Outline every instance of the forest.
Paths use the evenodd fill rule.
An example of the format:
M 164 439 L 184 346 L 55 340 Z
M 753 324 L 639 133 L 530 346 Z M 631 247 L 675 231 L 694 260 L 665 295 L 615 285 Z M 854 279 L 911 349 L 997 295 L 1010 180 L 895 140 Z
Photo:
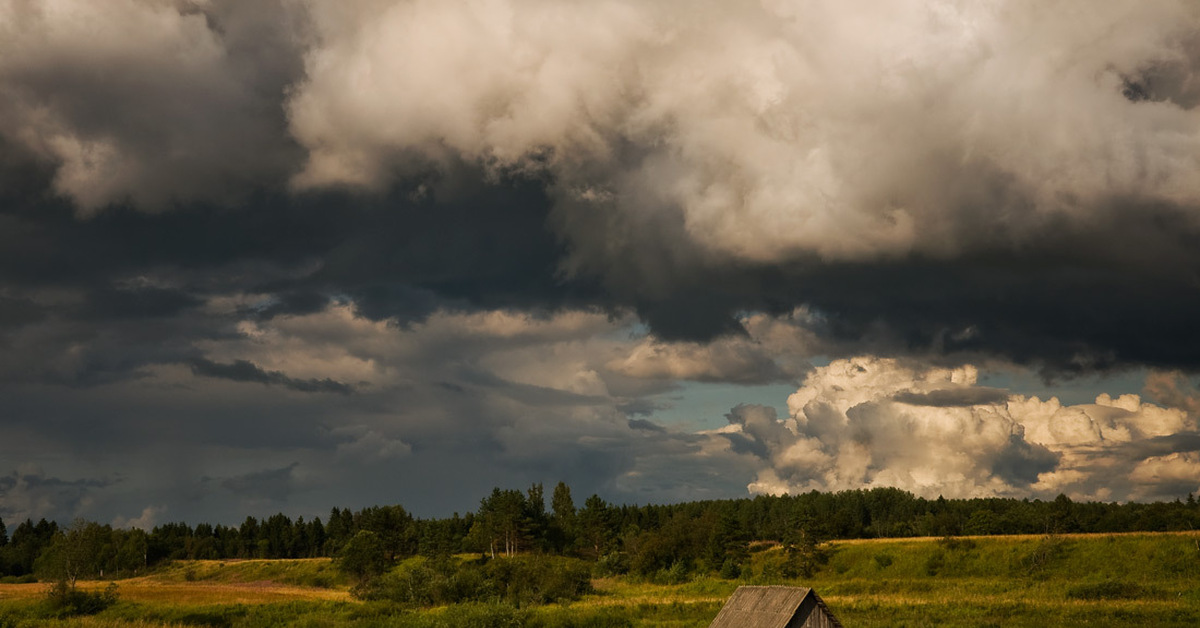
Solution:
M 248 517 L 239 525 L 166 523 L 149 530 L 121 529 L 79 519 L 68 526 L 51 521 L 24 521 L 10 529 L 0 519 L 0 575 L 9 581 L 55 578 L 97 578 L 131 576 L 166 561 L 188 559 L 291 558 L 334 557 L 349 553 L 385 567 L 411 556 L 437 557 L 470 552 L 491 556 L 528 553 L 574 557 L 596 562 L 600 571 L 646 575 L 675 571 L 735 574 L 746 560 L 751 542 L 777 542 L 788 548 L 811 548 L 826 540 L 935 536 L 1091 533 L 1197 530 L 1200 526 L 1200 507 L 1193 496 L 1171 502 L 1141 503 L 1075 502 L 1063 495 L 1051 501 L 1022 499 L 927 499 L 893 488 L 702 501 L 664 505 L 611 505 L 594 494 L 577 507 L 568 485 L 559 482 L 547 501 L 541 483 L 522 490 L 496 488 L 481 500 L 478 510 L 445 518 L 416 519 L 400 505 L 332 509 L 326 519 L 291 518 L 281 513 L 262 518 Z M 70 573 L 61 573 L 63 562 L 71 562 Z

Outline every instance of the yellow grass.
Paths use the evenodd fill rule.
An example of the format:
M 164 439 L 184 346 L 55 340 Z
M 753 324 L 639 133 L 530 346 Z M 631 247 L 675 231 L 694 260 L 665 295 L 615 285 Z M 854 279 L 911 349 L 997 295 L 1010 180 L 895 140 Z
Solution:
M 1174 536 L 1195 537 L 1200 538 L 1200 530 L 1189 530 L 1187 531 L 1137 532 L 1066 533 L 1054 534 L 1057 538 L 1072 539 L 1096 539 L 1110 537 L 1134 537 L 1138 536 L 1155 537 Z M 829 546 L 844 545 L 887 544 L 906 542 L 923 542 L 934 541 L 945 537 L 902 537 L 894 538 L 887 537 L 883 538 L 845 539 L 827 542 Z M 1006 541 L 1021 541 L 1038 540 L 1046 538 L 1046 534 L 1014 534 L 1012 535 L 966 535 L 953 537 L 958 540 L 979 540 L 994 539 Z M 778 546 L 778 544 L 771 542 L 770 546 Z
M 158 576 L 148 576 L 118 581 L 119 593 L 122 600 L 141 602 L 166 602 L 178 604 L 255 604 L 307 600 L 341 601 L 350 599 L 348 592 L 344 590 L 294 586 L 267 581 L 237 582 L 169 582 L 161 580 Z M 48 585 L 44 583 L 29 584 L 0 584 L 0 600 L 37 598 L 45 595 Z M 80 589 L 100 590 L 107 586 L 107 582 L 89 582 L 80 582 Z
M 573 604 L 583 606 L 635 606 L 643 604 L 663 605 L 668 604 L 688 604 L 714 602 L 724 602 L 728 595 L 698 595 L 693 592 L 683 592 L 680 585 L 657 585 L 635 582 L 626 579 L 609 577 L 593 579 L 593 587 L 597 590 L 597 595 L 590 595 Z

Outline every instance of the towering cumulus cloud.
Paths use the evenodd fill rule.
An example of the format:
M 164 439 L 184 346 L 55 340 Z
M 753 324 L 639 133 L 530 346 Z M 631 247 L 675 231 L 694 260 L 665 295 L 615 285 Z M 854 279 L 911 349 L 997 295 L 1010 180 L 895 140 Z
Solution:
M 895 486 L 927 496 L 944 495 L 958 497 L 1068 493 L 1086 499 L 1151 498 L 1197 490 L 1200 464 L 1190 452 L 1172 452 L 1171 437 L 1197 432 L 1197 417 L 1185 411 L 1142 402 L 1138 395 L 1099 396 L 1093 404 L 1063 406 L 1056 398 L 1044 401 L 978 385 L 975 368 L 940 369 L 877 358 L 859 357 L 818 367 L 788 401 L 790 416 L 781 422 L 770 407 L 739 405 L 728 416 L 732 428 L 724 432 L 737 450 L 750 452 L 763 462 L 750 491 L 772 493 L 812 490 L 841 490 L 870 486 Z

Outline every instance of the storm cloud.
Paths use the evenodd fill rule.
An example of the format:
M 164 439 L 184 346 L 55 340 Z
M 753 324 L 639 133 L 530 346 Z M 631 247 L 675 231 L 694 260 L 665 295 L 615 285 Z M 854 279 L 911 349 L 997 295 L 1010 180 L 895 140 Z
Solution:
M 493 485 L 564 479 L 614 500 L 675 500 L 766 491 L 898 486 L 924 494 L 1150 499 L 1177 497 L 1200 466 L 1195 447 L 1200 330 L 1200 10 L 1186 1 L 1128 4 L 902 1 L 868 8 L 829 0 L 788 1 L 294 0 L 0 0 L 0 470 L 43 468 L 0 477 L 0 512 L 147 524 L 161 516 L 235 519 L 254 508 L 324 512 L 330 506 L 402 501 L 427 514 L 467 508 Z M 1146 374 L 1144 390 L 1119 387 L 1084 405 L 1031 395 L 990 378 L 1016 373 L 1053 383 Z M 720 388 L 729 399 L 681 417 L 693 400 Z M 368 482 L 383 472 L 399 479 L 395 491 Z
M 351 394 L 354 390 L 353 386 L 327 378 L 319 379 L 298 379 L 290 377 L 279 371 L 266 371 L 246 360 L 236 360 L 227 364 L 219 363 L 198 357 L 189 363 L 193 373 L 200 376 L 228 379 L 234 381 L 255 382 L 267 385 L 280 385 L 290 389 L 305 392 L 329 392 L 341 394 Z

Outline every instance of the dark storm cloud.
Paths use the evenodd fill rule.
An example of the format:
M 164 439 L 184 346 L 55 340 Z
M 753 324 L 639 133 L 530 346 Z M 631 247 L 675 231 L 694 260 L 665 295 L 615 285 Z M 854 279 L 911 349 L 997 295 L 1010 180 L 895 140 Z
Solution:
M 318 312 L 332 300 L 349 299 L 369 319 L 421 320 L 439 308 L 592 306 L 633 309 L 664 340 L 700 340 L 745 332 L 737 318 L 746 311 L 781 313 L 806 305 L 823 316 L 827 353 L 915 353 L 958 361 L 991 354 L 1059 373 L 1141 364 L 1194 368 L 1200 263 L 1199 203 L 1165 160 L 1144 107 L 1164 107 L 1162 116 L 1188 116 L 1196 98 L 1187 78 L 1200 57 L 1192 22 L 1164 7 L 1145 11 L 1109 52 L 1087 50 L 1061 84 L 1013 83 L 1011 73 L 1042 45 L 1073 46 L 1121 12 L 1107 10 L 1082 27 L 1051 11 L 1031 51 L 1003 47 L 1031 27 L 1020 16 L 921 4 L 897 13 L 895 42 L 914 51 L 914 74 L 946 72 L 968 90 L 974 65 L 940 27 L 906 17 L 906 11 L 993 25 L 995 87 L 1024 98 L 1055 97 L 1100 117 L 1126 121 L 1130 146 L 1103 137 L 1108 154 L 1062 146 L 1066 170 L 1114 168 L 1124 178 L 1126 149 L 1173 192 L 1167 195 L 1134 180 L 1119 189 L 1088 177 L 1027 179 L 1026 162 L 953 157 L 977 144 L 1018 154 L 1031 148 L 985 134 L 966 137 L 886 99 L 876 110 L 829 112 L 829 125 L 910 125 L 922 133 L 903 160 L 871 134 L 845 146 L 774 130 L 793 111 L 822 112 L 829 104 L 809 98 L 787 55 L 828 35 L 804 30 L 798 14 L 705 6 L 674 48 L 661 50 L 637 32 L 625 32 L 616 47 L 577 59 L 577 78 L 560 84 L 522 83 L 498 64 L 509 52 L 486 27 L 435 65 L 476 58 L 529 95 L 489 128 L 474 127 L 491 91 L 468 76 L 450 96 L 434 75 L 411 75 L 406 55 L 420 53 L 421 38 L 371 38 L 396 53 L 368 60 L 355 42 L 371 33 L 405 32 L 425 18 L 456 16 L 457 7 L 411 6 L 382 18 L 370 7 L 224 2 L 190 5 L 121 2 L 95 18 L 92 55 L 72 45 L 74 26 L 36 8 L 22 8 L 9 47 L 28 54 L 4 67 L 3 83 L 15 112 L 0 139 L 0 175 L 6 180 L 0 272 L 10 291 L 71 286 L 89 294 L 73 317 L 168 316 L 233 290 L 262 294 L 252 311 L 261 317 Z M 760 51 L 740 39 L 694 90 L 728 90 L 723 79 L 758 71 L 740 98 L 773 89 L 769 106 L 750 100 L 705 106 L 673 84 L 607 71 L 638 51 L 654 51 L 646 63 L 669 74 L 694 61 L 680 53 L 722 23 L 737 23 L 783 46 L 775 65 L 754 65 Z M 856 177 L 875 180 L 863 199 L 835 183 L 825 201 L 842 204 L 827 224 L 816 214 L 806 178 L 781 174 L 754 156 L 779 149 L 792 158 L 828 149 L 855 163 L 862 150 L 884 148 Z M 575 95 L 618 120 L 627 115 L 622 93 L 591 83 L 600 76 L 659 98 L 678 130 L 637 135 L 601 116 L 568 125 L 577 113 L 541 109 L 561 94 Z M 1051 108 L 1022 117 L 968 91 L 951 91 L 938 110 L 952 121 L 973 113 L 1034 133 L 1061 113 Z M 331 89 L 365 66 L 412 88 L 401 102 L 380 92 Z M 142 33 L 144 52 L 123 48 L 139 24 L 191 37 L 175 58 L 149 53 L 168 40 Z M 578 7 L 580 42 L 604 33 L 617 15 Z M 707 124 L 723 117 L 757 123 L 713 145 Z M 672 21 L 669 5 L 637 6 L 650 32 Z M 112 283 L 151 271 L 175 283 L 130 290 Z M 728 161 L 722 169 L 662 150 L 663 143 Z M 389 123 L 407 112 L 429 124 L 428 134 L 412 134 Z M 825 98 L 851 98 L 864 85 L 832 80 Z M 816 75 L 858 71 L 848 60 L 822 60 Z M 535 2 L 511 2 L 515 14 L 539 19 L 548 8 Z M 4 312 L 14 323 L 35 315 L 36 306 Z M 755 205 L 776 195 L 796 197 L 790 206 Z M 419 110 L 422 97 L 459 106 Z M 1092 66 L 1115 75 L 1111 85 L 1087 73 Z M 725 213 L 704 211 L 726 190 Z M 823 15 L 833 25 L 851 17 L 839 11 Z M 563 52 L 533 36 L 549 58 Z M 40 105 L 51 117 L 30 117 Z M 885 74 L 863 80 L 904 80 Z M 334 190 L 347 183 L 367 191 Z
M 243 498 L 255 500 L 267 500 L 275 502 L 284 502 L 296 488 L 293 473 L 299 463 L 293 463 L 284 467 L 271 469 L 266 469 L 220 480 L 221 487 Z
M 582 406 L 609 405 L 612 401 L 610 397 L 595 395 L 584 395 L 547 387 L 520 383 L 506 380 L 491 373 L 475 369 L 468 369 L 457 372 L 460 381 L 473 386 L 495 391 L 499 394 L 533 407 Z M 459 385 L 457 392 L 462 392 L 463 388 Z
M 726 433 L 720 435 L 729 440 L 731 448 L 736 453 L 748 454 L 764 460 L 769 459 L 770 453 L 766 444 L 754 438 L 750 438 L 738 433 Z
M 916 406 L 943 407 L 967 407 L 979 405 L 1003 404 L 1011 394 L 1007 390 L 984 387 L 969 387 L 971 388 L 934 390 L 926 393 L 907 391 L 898 393 L 892 397 L 893 401 Z
M 654 432 L 660 432 L 665 431 L 663 427 L 657 424 L 647 420 L 637 418 L 628 420 L 628 424 L 631 429 Z
M 21 326 L 41 320 L 46 316 L 46 309 L 28 299 L 17 299 L 0 297 L 0 329 Z
M 1019 363 L 1043 366 L 1049 371 L 1081 371 L 1144 364 L 1193 369 L 1198 365 L 1196 316 L 1200 314 L 1200 253 L 1200 233 L 1186 213 L 1195 209 L 1131 204 L 1114 211 L 1110 222 L 1101 228 L 1051 224 L 1040 236 L 1025 241 L 1021 251 L 985 250 L 948 262 L 936 260 L 914 260 L 884 264 L 833 264 L 796 277 L 796 292 L 806 294 L 808 303 L 827 315 L 827 337 L 864 347 L 870 344 L 890 351 L 998 355 Z
M 304 32 L 304 15 L 275 0 L 186 3 L 117 1 L 101 6 L 85 2 L 63 7 L 17 1 L 5 3 L 6 21 L 1 25 L 0 108 L 5 114 L 0 135 L 18 143 L 39 159 L 58 163 L 52 189 L 73 199 L 80 212 L 89 213 L 129 201 L 160 211 L 182 201 L 235 202 L 265 182 L 281 181 L 304 154 L 286 132 L 286 117 L 278 104 L 288 86 L 303 76 L 299 33 Z
M 1175 453 L 1186 452 L 1200 452 L 1200 432 L 1188 431 L 1163 436 L 1159 436 L 1123 445 L 1120 449 L 1131 459 L 1139 460 L 1154 456 L 1163 456 Z
M 81 318 L 90 319 L 168 318 L 179 314 L 185 310 L 201 304 L 200 299 L 183 291 L 159 288 L 146 288 L 130 290 L 103 288 L 91 291 L 87 296 L 85 304 L 81 309 Z
M 27 518 L 53 517 L 62 512 L 74 513 L 93 491 L 111 486 L 119 480 L 96 478 L 69 480 L 47 475 L 40 469 L 15 470 L 7 476 L 0 476 L 0 517 L 8 518 L 10 522 Z
M 250 207 L 224 208 L 194 203 L 158 215 L 117 207 L 80 221 L 69 205 L 57 201 L 0 203 L 0 220 L 12 228 L 0 232 L 0 339 L 41 321 L 37 343 L 10 347 L 9 360 L 24 362 L 23 379 L 44 370 L 36 365 L 53 360 L 57 347 L 44 345 L 51 337 L 75 341 L 76 353 L 86 355 L 86 380 L 128 376 L 147 364 L 178 362 L 193 356 L 192 340 L 229 336 L 238 316 L 266 320 L 277 316 L 313 314 L 336 302 L 350 301 L 359 314 L 375 320 L 420 321 L 437 309 L 524 308 L 546 312 L 572 306 L 616 306 L 589 281 L 564 282 L 556 270 L 564 248 L 544 226 L 548 202 L 535 184 L 520 181 L 480 182 L 478 173 L 461 175 L 476 182 L 454 190 L 452 199 L 431 196 L 414 200 L 404 188 L 384 196 L 366 197 L 344 193 L 303 194 L 297 197 L 266 194 Z M 207 299 L 250 294 L 234 313 L 197 310 Z M 125 344 L 119 354 L 104 349 Z
M 128 488 L 117 514 L 230 512 L 217 495 L 281 502 L 301 499 L 298 485 L 318 469 L 332 478 L 316 499 L 388 500 L 370 480 L 390 471 L 429 508 L 462 508 L 461 494 L 557 476 L 609 495 L 687 498 L 743 486 L 760 471 L 755 489 L 862 486 L 857 448 L 872 449 L 865 466 L 896 485 L 930 487 L 894 427 L 927 415 L 950 427 L 938 451 L 958 452 L 1003 392 L 980 387 L 916 387 L 921 373 L 867 360 L 877 372 L 904 375 L 846 417 L 868 427 L 842 433 L 833 402 L 794 409 L 782 422 L 768 406 L 739 405 L 728 417 L 739 434 L 688 435 L 656 424 L 652 415 L 691 382 L 799 382 L 814 356 L 884 355 L 939 365 L 998 360 L 1041 368 L 1046 376 L 1145 365 L 1193 370 L 1200 367 L 1200 158 L 1197 120 L 1200 14 L 1182 4 L 1105 5 L 1065 2 L 1037 10 L 927 0 L 861 9 L 844 3 L 498 2 L 208 2 L 63 0 L 63 12 L 20 0 L 1 0 L 0 89 L 0 390 L 4 454 L 32 450 L 108 470 L 104 452 L 155 452 L 139 463 L 159 485 Z M 1056 470 L 1049 451 L 1001 428 L 987 433 L 981 456 L 945 466 L 963 477 L 962 495 L 1029 487 Z M 1191 427 L 1141 443 L 1145 489 L 1192 470 Z M 256 471 L 234 477 L 215 469 L 227 456 Z M 1173 401 L 1187 390 L 1159 387 Z
M 292 133 L 310 152 L 297 184 L 379 186 L 451 156 L 486 163 L 496 171 L 536 172 L 548 177 L 552 227 L 567 242 L 566 276 L 599 282 L 613 302 L 632 308 L 663 339 L 709 340 L 717 335 L 742 333 L 737 314 L 748 311 L 787 312 L 803 304 L 825 317 L 831 353 L 866 351 L 947 355 L 951 361 L 992 354 L 1053 372 L 1097 370 L 1128 364 L 1197 365 L 1195 330 L 1200 199 L 1193 172 L 1199 160 L 1189 77 L 1200 62 L 1200 16 L 1180 5 L 1095 11 L 1078 21 L 1075 3 L 1064 2 L 1038 14 L 935 2 L 901 3 L 870 15 L 842 6 L 703 6 L 683 28 L 669 3 L 618 4 L 627 11 L 513 0 L 492 21 L 471 19 L 460 5 L 401 4 L 398 10 L 314 8 L 314 28 L 324 36 L 307 59 L 307 75 L 289 101 Z M 355 92 L 349 76 L 385 74 L 396 82 L 377 91 Z M 538 59 L 570 58 L 572 73 L 558 82 L 540 63 L 525 63 L 527 53 Z M 560 19 L 572 29 L 572 50 L 534 24 Z M 424 57 L 430 37 L 445 45 L 442 56 Z M 479 73 L 445 82 L 459 66 L 480 68 Z M 899 49 L 905 68 L 862 60 L 892 58 Z M 445 32 L 423 30 L 425 24 L 461 24 Z M 429 65 L 415 72 L 405 60 L 421 56 Z M 1092 45 L 1095 36 L 1115 37 L 1102 49 Z M 1068 60 L 1050 61 L 1063 49 L 1074 51 Z M 393 89 L 429 100 L 394 98 Z M 412 125 L 389 125 L 395 117 L 414 120 Z M 695 76 L 683 85 L 668 77 Z
M 1062 456 L 1039 444 L 1028 442 L 1021 436 L 1015 434 L 1009 437 L 1009 443 L 996 454 L 991 469 L 995 476 L 1015 486 L 1026 487 L 1038 481 L 1039 475 L 1055 470 L 1058 466 Z
M 671 406 L 662 402 L 645 399 L 637 399 L 632 401 L 618 405 L 617 408 L 623 413 L 630 416 L 649 416 L 660 410 L 666 409 Z M 641 427 L 643 423 L 640 419 L 631 419 L 631 425 L 636 425 Z M 644 426 L 649 430 L 649 422 L 644 422 L 648 425 Z
M 201 358 L 195 358 L 187 362 L 195 375 L 225 379 L 238 382 L 252 382 L 267 385 L 276 385 L 301 392 L 324 393 L 333 393 L 347 395 L 354 393 L 354 386 L 327 378 L 321 379 L 300 379 L 289 377 L 280 371 L 267 371 L 247 360 L 236 360 L 230 363 L 220 363 Z

